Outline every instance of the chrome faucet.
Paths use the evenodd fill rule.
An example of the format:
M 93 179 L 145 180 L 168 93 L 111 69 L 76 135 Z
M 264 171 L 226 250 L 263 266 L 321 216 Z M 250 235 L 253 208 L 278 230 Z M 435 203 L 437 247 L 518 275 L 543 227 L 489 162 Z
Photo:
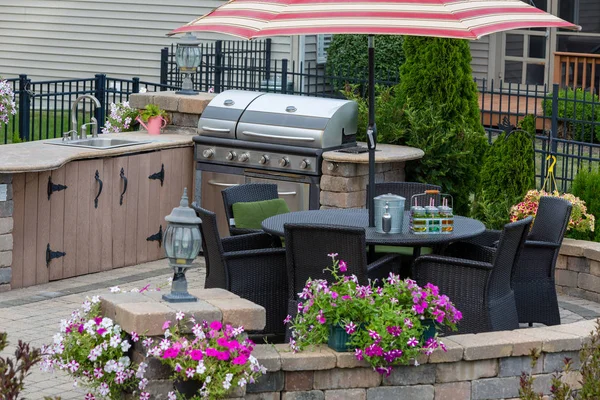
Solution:
M 68 138 L 68 134 L 70 134 L 70 140 L 87 139 L 87 125 L 92 125 L 92 137 L 98 137 L 98 124 L 96 118 L 92 117 L 90 123 L 83 124 L 80 128 L 82 134 L 79 134 L 77 119 L 77 106 L 79 102 L 85 99 L 93 100 L 95 103 L 95 108 L 102 107 L 98 99 L 91 95 L 88 94 L 77 97 L 72 105 L 71 114 L 72 130 L 63 135 L 63 139 Z

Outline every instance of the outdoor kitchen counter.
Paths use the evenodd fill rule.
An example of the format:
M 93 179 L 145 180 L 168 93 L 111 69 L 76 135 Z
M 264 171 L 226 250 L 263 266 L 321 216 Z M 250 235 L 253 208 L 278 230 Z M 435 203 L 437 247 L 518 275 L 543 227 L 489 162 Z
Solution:
M 152 140 L 152 142 L 138 145 L 101 150 L 76 147 L 53 145 L 47 144 L 45 140 L 0 146 L 0 174 L 48 171 L 57 169 L 72 161 L 78 160 L 111 157 L 127 154 L 182 147 L 191 147 L 193 143 L 192 139 L 197 130 L 184 128 L 176 129 L 170 129 L 166 128 L 160 136 L 149 136 L 144 130 L 117 134 L 102 134 L 101 137 L 109 138 L 113 137 L 137 140 Z
M 413 147 L 384 144 L 377 144 L 375 155 L 375 163 L 396 163 L 420 159 L 424 156 L 424 152 L 421 150 Z M 323 159 L 330 162 L 339 163 L 368 164 L 369 160 L 369 156 L 368 152 L 357 154 L 347 153 L 335 151 L 330 151 L 323 153 Z M 358 144 L 363 147 L 366 147 L 366 143 L 359 142 Z

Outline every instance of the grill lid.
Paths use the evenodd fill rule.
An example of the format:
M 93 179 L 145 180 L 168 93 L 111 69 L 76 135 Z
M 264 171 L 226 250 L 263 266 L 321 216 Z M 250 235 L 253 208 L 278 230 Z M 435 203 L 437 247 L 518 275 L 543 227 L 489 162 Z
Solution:
M 229 90 L 221 93 L 214 98 L 207 106 L 202 113 L 198 126 L 199 135 L 203 135 L 235 139 L 235 127 L 242 114 L 248 105 L 257 98 L 263 95 L 264 93 L 239 90 Z
M 355 136 L 357 129 L 358 105 L 352 101 L 268 93 L 255 99 L 241 116 L 237 129 L 237 139 L 318 148 L 328 148 L 340 146 L 346 141 L 344 136 Z

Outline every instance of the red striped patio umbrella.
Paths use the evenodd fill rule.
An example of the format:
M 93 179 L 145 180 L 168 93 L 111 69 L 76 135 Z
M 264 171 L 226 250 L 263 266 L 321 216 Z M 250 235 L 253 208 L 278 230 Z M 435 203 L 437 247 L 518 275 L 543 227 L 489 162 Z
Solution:
M 181 27 L 174 30 L 169 34 L 199 31 L 222 33 L 248 39 L 270 36 L 326 34 L 409 35 L 465 39 L 477 39 L 489 34 L 513 29 L 543 27 L 552 27 L 579 30 L 577 26 L 519 0 L 232 0 L 227 3 Z M 374 56 L 373 39 L 369 36 L 369 127 L 367 132 L 369 139 L 369 202 L 369 225 L 374 227 L 373 212 L 374 166 L 376 139 L 374 100 Z

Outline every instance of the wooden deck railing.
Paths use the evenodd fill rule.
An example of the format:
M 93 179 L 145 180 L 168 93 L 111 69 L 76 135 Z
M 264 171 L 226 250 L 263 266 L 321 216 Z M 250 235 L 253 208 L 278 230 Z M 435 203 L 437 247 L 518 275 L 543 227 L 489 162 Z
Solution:
M 595 54 L 560 52 L 554 52 L 554 83 L 558 84 L 562 87 L 574 87 L 586 89 L 593 89 L 594 92 L 598 94 L 600 81 L 600 54 Z

